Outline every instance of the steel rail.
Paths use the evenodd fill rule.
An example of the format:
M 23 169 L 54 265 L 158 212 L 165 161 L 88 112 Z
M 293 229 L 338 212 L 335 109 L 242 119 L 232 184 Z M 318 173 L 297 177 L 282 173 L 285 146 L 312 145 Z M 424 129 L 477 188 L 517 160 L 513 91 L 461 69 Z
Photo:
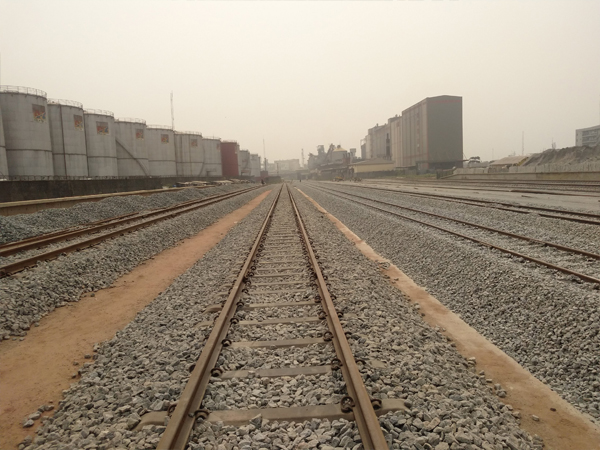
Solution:
M 528 211 L 521 211 L 515 208 L 526 209 L 564 214 L 568 214 L 581 217 L 586 217 L 600 219 L 600 214 L 557 210 L 556 209 L 521 205 L 514 205 L 499 201 L 493 201 L 478 199 L 472 199 L 465 197 L 453 197 L 437 194 L 409 192 L 396 189 L 383 188 L 372 186 L 361 186 L 349 184 L 344 184 L 344 186 L 392 192 L 412 196 L 419 196 L 429 198 L 439 198 L 446 201 L 464 204 L 479 207 L 486 207 L 513 212 L 521 214 L 532 214 Z M 600 221 L 573 217 L 541 213 L 535 213 L 539 216 L 595 225 L 600 225 Z M 503 205 L 501 207 L 494 205 Z M 483 203 L 478 204 L 474 202 Z
M 236 312 L 237 302 L 241 294 L 249 270 L 267 229 L 271 222 L 274 211 L 284 185 L 282 185 L 274 200 L 253 244 L 241 270 L 229 294 L 197 361 L 183 392 L 164 432 L 156 448 L 158 450 L 184 450 L 199 413 L 207 386 L 211 376 L 211 371 L 217 360 L 222 348 L 222 342 L 226 337 L 231 320 Z
M 373 199 L 355 194 L 348 194 L 344 192 L 333 189 L 325 191 L 332 192 L 337 192 L 377 203 L 386 205 L 430 216 L 476 228 L 482 229 L 510 237 L 538 244 L 547 247 L 552 247 L 567 252 L 577 254 L 591 258 L 600 260 L 600 254 L 598 254 L 561 245 L 550 242 L 524 236 L 514 233 L 508 232 L 494 228 L 466 221 L 417 209 L 399 205 L 392 203 Z
M 113 217 L 96 221 L 90 223 L 82 224 L 85 228 L 77 228 L 77 226 L 73 226 L 57 231 L 35 236 L 17 241 L 10 242 L 0 245 L 0 256 L 8 256 L 21 251 L 27 250 L 26 245 L 32 245 L 31 248 L 36 248 L 35 243 L 40 246 L 47 245 L 46 241 L 57 237 L 66 235 L 75 231 L 82 229 L 88 229 L 93 226 L 137 215 L 138 213 L 136 212 Z
M 317 278 L 317 285 L 320 293 L 323 310 L 326 314 L 329 327 L 333 335 L 333 341 L 336 352 L 341 363 L 341 367 L 348 391 L 353 401 L 352 409 L 365 450 L 374 450 L 387 449 L 388 445 L 385 439 L 371 400 L 367 392 L 357 364 L 341 324 L 331 296 L 328 290 L 326 282 L 322 273 L 300 213 L 290 191 L 287 190 L 296 216 L 296 220 L 300 229 L 313 270 Z
M 560 266 L 507 249 L 476 238 L 471 237 L 433 224 L 416 219 L 394 212 L 366 203 L 336 194 L 332 192 L 321 188 L 320 190 L 330 194 L 371 208 L 397 217 L 436 229 L 461 238 L 477 243 L 486 247 L 495 249 L 512 255 L 561 272 L 575 276 L 586 282 L 600 284 L 600 279 L 583 274 Z
M 154 213 L 148 213 L 149 216 L 161 215 L 111 232 L 97 236 L 66 246 L 7 264 L 0 267 L 0 278 L 8 276 L 29 267 L 34 266 L 37 262 L 50 260 L 59 256 L 63 253 L 67 253 L 81 250 L 92 246 L 116 236 L 137 230 L 148 226 L 163 220 L 169 219 L 194 210 L 211 205 L 236 196 L 261 188 L 261 186 L 251 188 L 217 196 L 208 197 L 196 202 L 197 204 L 174 208 L 179 210 L 172 212 L 161 210 Z M 128 222 L 133 220 L 137 221 L 141 218 L 137 216 L 131 219 L 126 219 Z
M 0 256 L 7 256 L 24 251 L 45 246 L 54 243 L 75 238 L 82 235 L 101 231 L 110 228 L 161 214 L 194 204 L 201 203 L 207 200 L 231 194 L 230 193 L 209 196 L 199 199 L 188 200 L 177 204 L 161 208 L 152 209 L 145 212 L 141 211 L 108 218 L 85 224 L 79 227 L 74 226 L 53 232 L 32 237 L 17 241 L 7 243 L 0 245 Z M 248 188 L 235 192 L 247 192 L 255 188 Z

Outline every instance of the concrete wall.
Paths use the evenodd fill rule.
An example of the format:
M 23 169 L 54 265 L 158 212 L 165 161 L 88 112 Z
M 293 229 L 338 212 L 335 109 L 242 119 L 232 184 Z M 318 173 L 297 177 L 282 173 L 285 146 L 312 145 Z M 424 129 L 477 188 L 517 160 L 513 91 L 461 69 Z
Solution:
M 108 179 L 74 180 L 46 180 L 24 181 L 0 181 L 0 203 L 66 197 L 91 195 L 154 189 L 160 189 L 164 186 L 171 186 L 180 181 L 213 181 L 223 179 L 219 177 L 154 177 L 152 178 Z

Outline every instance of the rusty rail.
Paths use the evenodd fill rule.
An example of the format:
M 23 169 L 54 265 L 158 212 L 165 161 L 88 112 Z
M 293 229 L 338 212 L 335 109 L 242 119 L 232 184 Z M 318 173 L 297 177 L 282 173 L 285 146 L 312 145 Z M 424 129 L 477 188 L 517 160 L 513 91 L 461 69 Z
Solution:
M 326 282 L 322 273 L 298 208 L 289 190 L 288 191 L 296 216 L 296 220 L 301 231 L 311 264 L 315 274 L 323 308 L 326 314 L 329 327 L 333 334 L 333 341 L 336 352 L 341 363 L 341 367 L 350 398 L 350 403 L 365 450 L 371 450 L 388 449 L 387 444 L 374 409 L 374 405 L 368 394 L 344 331 L 341 324 L 331 296 L 327 288 Z
M 253 273 L 256 257 L 261 253 L 266 234 L 270 227 L 275 208 L 282 194 L 283 185 L 273 202 L 238 276 L 232 287 L 192 372 L 189 380 L 174 410 L 167 427 L 157 446 L 157 450 L 184 450 L 198 416 L 207 419 L 211 413 L 201 408 L 203 399 L 213 371 L 224 344 L 228 344 L 226 337 L 237 309 L 241 305 L 240 300 L 242 293 L 250 283 L 249 278 Z M 348 392 L 341 405 L 343 412 L 351 412 L 359 430 L 364 448 L 368 450 L 376 450 L 388 448 L 375 411 L 380 401 L 370 399 L 335 308 L 332 296 L 328 291 L 326 281 L 321 271 L 299 211 L 289 190 L 286 186 L 304 248 L 314 274 L 325 318 L 332 336 L 332 340 Z M 251 411 L 258 413 L 260 409 Z
M 64 234 L 50 237 L 43 243 L 36 241 L 29 243 L 25 243 L 19 251 L 26 249 L 36 248 L 40 246 L 99 231 L 134 221 L 143 221 L 126 227 L 65 246 L 7 264 L 0 267 L 0 278 L 13 274 L 29 267 L 35 266 L 38 261 L 45 261 L 57 258 L 62 254 L 82 250 L 114 237 L 140 229 L 166 219 L 175 217 L 188 212 L 258 189 L 263 186 L 255 187 L 221 195 L 212 196 L 199 200 L 194 200 L 134 217 L 126 218 L 117 222 L 109 223 Z M 154 217 L 147 220 L 142 220 L 149 217 Z
M 551 218 L 593 225 L 600 225 L 600 214 L 589 213 L 573 211 L 566 211 L 549 208 L 521 205 L 515 205 L 499 201 L 494 201 L 455 196 L 450 196 L 438 194 L 410 192 L 394 189 L 385 188 L 381 187 L 345 184 L 345 186 L 391 192 L 405 195 L 438 199 L 445 201 L 464 204 L 479 207 L 486 207 L 522 214 L 531 214 L 531 211 L 524 211 L 527 209 L 534 211 L 536 215 L 547 218 Z M 572 215 L 578 217 L 570 217 L 558 214 Z M 546 212 L 550 212 L 555 214 L 546 214 Z
M 170 419 L 168 425 L 157 446 L 157 450 L 172 450 L 185 449 L 191 432 L 198 416 L 207 413 L 200 409 L 211 374 L 211 370 L 215 365 L 222 347 L 222 342 L 226 337 L 231 320 L 236 311 L 237 302 L 241 294 L 245 279 L 263 237 L 271 221 L 275 207 L 282 191 L 283 185 L 276 196 L 264 221 L 242 268 L 231 290 L 197 361 L 184 390 Z
M 600 279 L 575 271 L 514 251 L 448 229 L 423 221 L 416 219 L 391 211 L 341 195 L 333 193 L 338 191 L 320 188 L 315 188 L 331 195 L 351 201 L 397 217 L 436 229 L 479 244 L 489 248 L 492 248 L 535 263 L 579 278 L 584 281 L 597 284 L 600 284 Z M 463 222 L 471 226 L 487 229 L 496 232 L 514 237 L 518 236 L 523 239 L 543 244 L 567 251 L 574 251 L 586 256 L 597 258 L 599 255 L 549 243 L 508 233 L 466 222 Z M 387 204 L 398 208 L 411 210 L 412 209 L 376 200 L 368 199 L 369 201 Z M 452 221 L 461 222 L 461 221 L 443 216 L 437 216 Z M 353 194 L 346 194 L 350 196 L 360 197 Z M 422 213 L 422 211 L 414 210 Z M 424 213 L 427 214 L 436 215 L 429 213 Z

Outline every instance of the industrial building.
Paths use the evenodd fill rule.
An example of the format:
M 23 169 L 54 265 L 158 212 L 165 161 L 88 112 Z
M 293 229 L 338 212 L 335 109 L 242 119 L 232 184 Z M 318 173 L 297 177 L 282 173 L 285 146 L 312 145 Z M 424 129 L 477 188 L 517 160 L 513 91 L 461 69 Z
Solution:
M 446 169 L 462 165 L 463 155 L 462 97 L 445 95 L 425 99 L 402 112 L 402 144 L 399 158 L 401 167 L 415 167 L 419 169 Z
M 389 119 L 388 122 L 390 137 L 390 152 L 391 156 L 390 160 L 394 160 L 393 161 L 396 167 L 401 167 L 402 145 L 402 116 L 395 115 L 397 116 Z
M 271 165 L 269 165 L 269 171 L 273 170 L 275 172 L 295 172 L 301 168 L 299 159 L 291 159 L 287 160 L 277 160 Z
M 593 147 L 600 144 L 600 125 L 592 127 L 586 128 L 576 130 L 576 146 L 586 146 Z
M 365 139 L 366 143 L 366 158 L 369 159 L 380 158 L 391 159 L 390 136 L 390 127 L 388 123 L 382 125 L 378 125 L 368 130 L 368 133 Z
M 462 97 L 444 95 L 436 97 L 427 98 L 405 110 L 399 115 L 389 118 L 386 124 L 373 127 L 369 129 L 367 134 L 361 142 L 361 156 L 367 160 L 375 159 L 393 161 L 395 168 L 423 170 L 430 170 L 450 168 L 462 164 L 463 154 L 462 111 Z

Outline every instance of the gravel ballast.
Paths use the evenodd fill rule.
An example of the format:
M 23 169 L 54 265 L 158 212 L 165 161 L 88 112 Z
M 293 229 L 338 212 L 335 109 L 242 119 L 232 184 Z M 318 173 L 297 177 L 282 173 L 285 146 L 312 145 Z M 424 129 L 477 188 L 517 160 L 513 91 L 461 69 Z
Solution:
M 0 244 L 16 241 L 66 228 L 73 227 L 122 215 L 171 206 L 179 203 L 247 188 L 249 184 L 231 184 L 200 189 L 190 188 L 172 192 L 167 191 L 146 196 L 136 195 L 130 195 L 106 198 L 99 201 L 85 202 L 66 208 L 47 209 L 35 213 L 10 216 L 0 216 Z
M 417 310 L 378 273 L 377 265 L 366 260 L 339 231 L 300 195 L 295 195 L 337 299 L 337 308 L 345 312 L 344 326 L 351 333 L 350 342 L 357 357 L 367 360 L 362 372 L 368 389 L 373 397 L 403 399 L 406 410 L 387 414 L 380 419 L 391 449 L 472 450 L 539 449 L 543 444 L 519 428 L 518 414 L 500 402 L 482 374 L 475 373 L 473 363 L 462 358 L 441 333 L 425 324 Z M 27 449 L 134 449 L 155 448 L 164 426 L 149 426 L 140 432 L 131 431 L 145 411 L 167 409 L 179 396 L 189 376 L 188 367 L 197 360 L 208 330 L 195 327 L 198 322 L 209 320 L 215 313 L 204 313 L 206 307 L 219 302 L 218 292 L 224 291 L 243 263 L 242 249 L 247 249 L 253 240 L 273 197 L 272 195 L 227 234 L 224 239 L 158 297 L 112 340 L 97 346 L 96 361 L 82 369 L 82 379 L 68 390 L 55 415 L 47 420 Z M 301 423 L 271 422 L 262 419 L 258 412 L 249 425 L 235 427 L 218 424 L 201 424 L 196 427 L 188 448 L 193 450 L 304 449 L 362 449 L 355 424 L 341 420 L 313 420 Z M 209 401 L 216 407 L 227 408 L 231 398 L 250 407 L 279 406 L 296 403 L 323 404 L 340 399 L 342 385 L 338 374 L 318 376 L 218 380 L 212 385 Z M 257 369 L 272 365 L 312 365 L 327 362 L 328 346 L 279 349 L 276 357 L 250 349 L 226 349 L 220 359 L 221 364 L 232 364 L 231 369 L 251 366 Z M 304 300 L 308 292 L 285 295 L 285 301 Z M 271 317 L 274 311 L 246 313 Z M 232 398 L 230 387 L 240 394 Z
M 469 324 L 583 412 L 588 413 L 596 419 L 600 418 L 600 376 L 598 369 L 600 362 L 600 292 L 588 283 L 580 284 L 552 271 L 448 235 L 328 194 L 302 183 L 301 188 L 378 252 L 390 260 Z M 574 225 L 569 223 L 563 227 L 563 242 L 569 242 L 568 229 Z M 421 208 L 420 200 L 415 200 L 413 207 Z M 352 187 L 347 192 L 357 192 Z
M 156 254 L 197 233 L 220 218 L 240 207 L 260 194 L 265 189 L 259 189 L 182 215 L 116 238 L 79 252 L 67 254 L 51 261 L 38 263 L 37 267 L 14 276 L 0 279 L 0 338 L 7 339 L 11 336 L 24 336 L 31 325 L 56 308 L 64 306 L 69 302 L 78 301 L 83 293 L 95 291 L 110 286 L 114 280 Z

